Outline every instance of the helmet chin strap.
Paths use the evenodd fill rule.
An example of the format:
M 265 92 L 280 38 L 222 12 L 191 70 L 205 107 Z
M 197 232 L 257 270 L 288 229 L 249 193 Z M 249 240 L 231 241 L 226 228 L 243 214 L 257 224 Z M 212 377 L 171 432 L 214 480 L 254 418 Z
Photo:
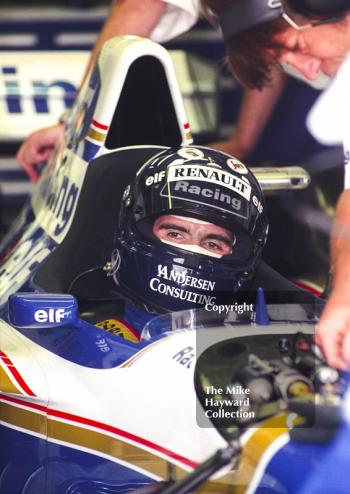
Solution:
M 198 245 L 194 244 L 182 244 L 176 243 L 161 239 L 161 242 L 179 248 L 192 252 L 203 255 L 216 258 L 222 258 L 223 256 L 219 254 L 212 252 L 209 251 Z

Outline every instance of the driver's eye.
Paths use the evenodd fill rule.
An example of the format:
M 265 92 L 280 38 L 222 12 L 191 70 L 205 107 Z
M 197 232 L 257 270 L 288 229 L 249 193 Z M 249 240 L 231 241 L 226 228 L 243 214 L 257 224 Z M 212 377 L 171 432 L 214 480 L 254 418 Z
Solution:
M 210 250 L 216 250 L 221 251 L 223 250 L 221 245 L 217 243 L 212 241 L 207 241 L 204 246 Z
M 214 248 L 219 248 L 219 245 L 216 243 L 212 241 L 208 241 L 207 244 L 209 247 Z
M 230 254 L 232 249 L 227 244 L 223 242 L 219 242 L 211 240 L 207 240 L 207 241 L 203 243 L 202 247 L 209 251 L 218 253 L 224 255 Z
M 165 236 L 174 240 L 180 240 L 184 238 L 184 234 L 182 232 L 175 230 L 170 230 L 168 231 L 167 231 Z

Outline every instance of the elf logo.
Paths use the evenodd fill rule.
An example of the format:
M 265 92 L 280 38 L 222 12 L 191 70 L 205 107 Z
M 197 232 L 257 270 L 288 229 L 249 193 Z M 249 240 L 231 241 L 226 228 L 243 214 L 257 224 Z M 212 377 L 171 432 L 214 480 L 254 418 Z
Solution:
M 28 84 L 24 84 L 21 80 L 15 66 L 2 66 L 0 74 L 0 94 L 3 93 L 3 100 L 8 113 L 13 114 L 20 114 L 25 113 L 24 104 L 24 100 L 32 99 L 33 109 L 36 114 L 46 114 L 50 113 L 50 100 L 54 98 L 62 101 L 63 109 L 72 106 L 76 92 L 76 87 L 72 84 L 63 80 L 55 80 L 49 83 L 40 80 L 24 81 Z
M 36 311 L 35 310 L 34 317 L 35 321 L 39 323 L 45 323 L 49 322 L 52 323 L 59 323 L 65 318 L 66 314 L 65 309 L 55 309 L 51 308 L 47 310 L 43 309 L 40 309 Z

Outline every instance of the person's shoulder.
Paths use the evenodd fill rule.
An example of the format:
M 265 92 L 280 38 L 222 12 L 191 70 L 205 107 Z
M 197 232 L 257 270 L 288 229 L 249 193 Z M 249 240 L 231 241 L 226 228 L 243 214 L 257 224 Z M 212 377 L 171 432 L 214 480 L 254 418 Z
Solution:
M 192 9 L 193 10 L 199 11 L 200 4 L 200 0 L 160 0 L 166 3 L 168 3 L 183 9 L 188 10 Z
M 160 0 L 167 5 L 166 11 L 163 15 L 155 28 L 150 35 L 150 38 L 154 41 L 161 43 L 168 41 L 186 32 L 194 26 L 197 21 L 199 16 L 200 6 L 199 0 Z
M 329 85 L 319 97 L 309 113 L 307 119 L 307 127 L 311 134 L 321 143 L 327 145 L 337 145 L 342 143 L 349 129 L 348 120 L 350 101 L 349 87 L 350 81 L 350 53 L 344 60 L 337 73 L 331 81 Z

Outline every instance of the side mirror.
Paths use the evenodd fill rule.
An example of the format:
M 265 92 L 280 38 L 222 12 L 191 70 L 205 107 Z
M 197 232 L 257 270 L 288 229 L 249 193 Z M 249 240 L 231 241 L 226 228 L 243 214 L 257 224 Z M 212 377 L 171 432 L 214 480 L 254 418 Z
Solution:
M 307 188 L 311 181 L 309 173 L 301 167 L 295 167 L 280 166 L 276 167 L 252 167 L 251 169 L 258 181 L 263 191 L 276 190 L 295 190 Z
M 75 325 L 78 320 L 78 305 L 76 300 L 72 295 L 58 294 L 30 293 L 17 293 L 10 296 L 9 301 L 9 309 L 8 316 L 10 324 L 18 328 L 26 328 L 30 329 L 39 328 L 54 328 L 63 327 L 69 325 Z

